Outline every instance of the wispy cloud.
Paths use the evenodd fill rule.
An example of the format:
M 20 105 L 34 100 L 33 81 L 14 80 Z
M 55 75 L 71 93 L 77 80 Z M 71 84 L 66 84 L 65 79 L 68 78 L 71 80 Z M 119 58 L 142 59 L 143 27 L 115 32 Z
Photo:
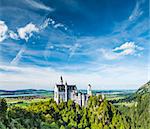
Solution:
M 50 18 L 48 18 L 45 20 L 44 21 L 40 26 L 40 30 L 42 30 L 48 27 L 49 24 L 51 24 L 51 21 L 53 25 L 53 20 Z
M 18 64 L 19 60 L 21 59 L 22 55 L 25 50 L 25 46 L 23 46 L 19 51 L 17 54 L 10 63 L 10 64 L 14 65 Z
M 39 28 L 42 30 L 47 28 L 49 26 L 47 25 L 51 25 L 54 29 L 64 29 L 66 32 L 68 28 L 62 23 L 58 22 L 53 19 L 49 17 L 50 18 L 46 18 L 42 24 L 41 24 Z
M 51 7 L 47 6 L 44 4 L 40 2 L 36 2 L 35 0 L 26 0 L 27 3 L 31 6 L 38 9 L 41 9 L 49 11 L 53 11 L 55 10 Z
M 1 42 L 7 38 L 7 34 L 8 28 L 4 21 L 0 21 L 0 42 Z
M 74 55 L 76 51 L 80 46 L 77 42 L 76 44 L 69 48 L 70 53 L 69 56 L 68 60 Z
M 9 36 L 11 39 L 18 40 L 19 38 L 18 34 L 10 30 L 9 30 L 8 34 L 9 32 Z
M 104 49 L 102 48 L 99 50 L 101 54 L 102 54 L 104 59 L 111 60 L 112 60 L 116 59 L 120 57 L 117 53 L 112 52 L 112 50 L 108 49 Z
M 142 4 L 143 4 L 145 0 L 140 0 L 142 1 L 137 0 L 135 6 L 131 12 L 128 18 L 121 22 L 116 24 L 116 27 L 114 28 L 112 33 L 120 33 L 120 36 L 125 37 L 130 37 L 130 36 L 135 34 L 138 32 L 134 32 L 134 34 L 131 29 L 130 27 L 132 26 L 132 28 L 135 28 L 135 23 L 137 22 L 137 24 L 136 25 L 141 23 L 136 21 L 138 21 L 140 17 L 143 17 L 141 16 L 145 13 L 142 9 Z M 130 30 L 127 29 L 130 28 Z M 145 18 L 144 21 L 146 20 Z M 142 24 L 144 25 L 143 22 Z M 132 33 L 130 33 L 131 31 Z
M 142 0 L 140 1 L 137 0 L 136 4 L 132 12 L 129 17 L 129 21 L 133 21 L 134 20 L 143 14 L 143 12 L 140 8 L 141 3 L 143 3 L 143 1 Z
M 62 23 L 58 23 L 54 25 L 54 28 L 65 28 L 63 29 L 67 30 L 67 26 L 66 28 Z

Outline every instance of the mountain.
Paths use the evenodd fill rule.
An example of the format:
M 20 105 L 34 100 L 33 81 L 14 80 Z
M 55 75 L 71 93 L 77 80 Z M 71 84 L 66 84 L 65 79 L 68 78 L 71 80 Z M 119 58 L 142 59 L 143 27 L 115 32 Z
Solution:
M 131 96 L 132 100 L 134 100 L 138 98 L 146 95 L 150 96 L 150 81 L 147 82 L 147 83 L 143 85 Z
M 24 89 L 22 90 L 15 90 L 11 91 L 7 90 L 0 90 L 0 96 L 5 95 L 15 95 L 28 94 L 37 94 L 48 93 L 52 93 L 52 91 L 45 90 L 41 89 L 40 90 L 32 89 Z
M 128 97 L 124 99 L 118 101 L 121 101 L 119 102 L 123 101 L 127 102 L 130 101 L 128 102 L 133 101 L 135 101 L 140 97 L 147 95 L 150 96 L 150 81 L 147 82 L 147 83 L 143 85 L 134 93 Z
M 141 95 L 150 93 L 150 81 L 148 82 L 139 88 L 135 94 L 137 95 Z

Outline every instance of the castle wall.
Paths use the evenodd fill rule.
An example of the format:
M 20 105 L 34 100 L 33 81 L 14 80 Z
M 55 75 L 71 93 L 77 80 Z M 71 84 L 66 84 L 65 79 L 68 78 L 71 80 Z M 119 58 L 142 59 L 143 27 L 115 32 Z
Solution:
M 68 95 L 67 84 L 65 86 L 65 102 L 69 101 L 68 100 Z
M 65 93 L 63 92 L 59 92 L 59 103 L 62 102 L 66 101 L 65 100 Z

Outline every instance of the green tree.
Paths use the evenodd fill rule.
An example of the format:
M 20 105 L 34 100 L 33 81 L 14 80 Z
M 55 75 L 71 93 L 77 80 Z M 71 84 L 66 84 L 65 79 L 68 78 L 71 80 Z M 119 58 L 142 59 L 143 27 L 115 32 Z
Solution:
M 7 103 L 5 99 L 3 98 L 1 99 L 0 100 L 0 114 L 6 114 L 7 110 L 8 106 L 7 108 Z
M 0 100 L 0 120 L 4 125 L 8 125 L 8 122 L 6 114 L 7 112 L 7 110 L 8 106 L 7 108 L 7 103 L 5 99 L 3 98 L 1 99 Z

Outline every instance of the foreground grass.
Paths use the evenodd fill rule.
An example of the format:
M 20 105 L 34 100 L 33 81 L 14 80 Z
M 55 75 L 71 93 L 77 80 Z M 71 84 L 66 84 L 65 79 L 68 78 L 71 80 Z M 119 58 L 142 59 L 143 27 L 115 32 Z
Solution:
M 45 102 L 51 99 L 48 97 L 46 98 L 34 98 L 30 99 L 16 98 L 6 98 L 6 100 L 8 104 L 8 106 L 15 106 L 13 105 L 18 106 L 25 107 L 30 105 L 32 103 L 39 102 L 43 101 L 41 102 Z

